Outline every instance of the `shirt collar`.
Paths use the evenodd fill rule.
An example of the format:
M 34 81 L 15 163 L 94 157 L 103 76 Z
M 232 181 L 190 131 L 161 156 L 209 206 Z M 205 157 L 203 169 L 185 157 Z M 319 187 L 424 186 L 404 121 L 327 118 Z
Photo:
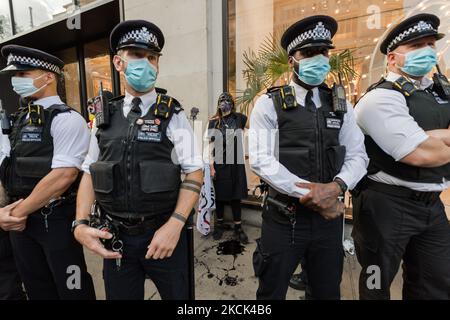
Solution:
M 40 105 L 46 109 L 53 105 L 57 105 L 64 104 L 58 95 L 54 95 L 56 96 L 51 96 L 42 98 L 37 100 L 33 102 L 33 104 Z
M 290 86 L 294 87 L 295 93 L 296 93 L 297 101 L 304 107 L 305 103 L 306 96 L 309 90 L 299 85 L 293 81 L 290 81 Z M 315 88 L 311 89 L 313 93 L 313 100 L 316 104 L 317 105 L 315 106 L 320 107 L 320 105 L 318 106 L 318 101 L 320 101 L 319 96 L 319 91 L 318 87 L 313 87 Z
M 141 99 L 142 103 L 140 107 L 145 110 L 149 108 L 156 102 L 157 96 L 156 90 L 153 90 L 139 97 Z M 124 104 L 127 105 L 131 105 L 132 101 L 135 97 L 126 91 L 125 93 Z
M 431 86 L 433 83 L 434 82 L 430 79 L 426 77 L 424 77 L 420 80 L 416 80 L 412 78 L 406 77 L 409 80 L 414 83 L 415 86 L 422 90 L 427 88 Z M 387 76 L 386 75 L 386 80 L 392 82 L 394 82 L 403 76 L 401 75 L 391 71 L 390 70 Z

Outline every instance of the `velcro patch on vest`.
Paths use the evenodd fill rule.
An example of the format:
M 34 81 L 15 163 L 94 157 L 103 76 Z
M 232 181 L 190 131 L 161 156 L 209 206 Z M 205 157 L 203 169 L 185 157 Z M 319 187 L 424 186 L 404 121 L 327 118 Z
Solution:
M 42 134 L 39 132 L 22 132 L 22 141 L 25 142 L 41 142 L 42 140 Z
M 342 125 L 342 121 L 340 118 L 330 117 L 326 117 L 326 127 L 329 129 L 341 129 Z
M 138 133 L 137 140 L 141 142 L 156 142 L 158 143 L 162 141 L 162 132 L 155 132 L 139 130 Z

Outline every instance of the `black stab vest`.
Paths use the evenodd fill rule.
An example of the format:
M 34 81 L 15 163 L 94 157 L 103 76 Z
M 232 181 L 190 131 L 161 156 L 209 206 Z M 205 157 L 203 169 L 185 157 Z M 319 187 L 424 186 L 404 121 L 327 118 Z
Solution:
M 425 168 L 413 166 L 399 162 L 382 150 L 369 135 L 365 135 L 365 145 L 370 161 L 367 174 L 372 175 L 382 171 L 402 180 L 419 183 L 442 183 L 444 177 L 450 180 L 450 164 L 434 168 Z M 447 129 L 450 124 L 450 103 L 447 101 L 438 102 L 431 88 L 414 91 L 410 96 L 404 95 L 406 99 L 407 104 L 410 114 L 422 129 L 425 131 L 440 129 Z M 368 92 L 376 88 L 382 88 L 390 90 L 398 90 L 393 87 L 393 83 L 385 80 L 377 83 L 369 88 Z
M 90 166 L 90 170 L 97 201 L 106 212 L 114 216 L 125 218 L 148 217 L 172 213 L 176 206 L 181 180 L 181 167 L 177 163 L 173 144 L 166 135 L 168 125 L 174 113 L 180 112 L 181 108 L 171 107 L 170 114 L 167 119 L 159 119 L 155 115 L 156 104 L 151 107 L 147 115 L 132 123 L 123 115 L 123 98 L 110 102 L 111 111 L 110 124 L 106 128 L 98 129 L 97 136 L 100 153 L 98 161 Z
M 54 105 L 44 110 L 44 125 L 35 125 L 29 124 L 27 108 L 23 108 L 16 113 L 13 117 L 13 121 L 12 130 L 9 136 L 11 147 L 10 157 L 5 158 L 0 169 L 0 174 L 2 183 L 6 190 L 8 195 L 13 198 L 24 198 L 29 196 L 40 180 L 50 173 L 54 148 L 51 133 L 51 125 L 53 120 L 58 114 L 75 110 L 65 105 Z M 78 179 L 65 193 L 75 192 L 79 183 Z

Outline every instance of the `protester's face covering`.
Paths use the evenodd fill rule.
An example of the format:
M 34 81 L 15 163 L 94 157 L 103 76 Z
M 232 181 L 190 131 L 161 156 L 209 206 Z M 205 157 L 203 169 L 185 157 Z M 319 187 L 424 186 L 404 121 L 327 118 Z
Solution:
M 231 102 L 227 101 L 223 101 L 219 103 L 219 110 L 223 113 L 221 114 L 226 114 L 232 111 L 233 106 Z

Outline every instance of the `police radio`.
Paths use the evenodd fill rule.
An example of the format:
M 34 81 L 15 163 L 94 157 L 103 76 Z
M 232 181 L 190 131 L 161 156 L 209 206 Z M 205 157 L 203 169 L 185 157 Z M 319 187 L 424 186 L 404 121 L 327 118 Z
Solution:
M 100 88 L 99 95 L 93 99 L 92 103 L 95 116 L 96 127 L 101 129 L 107 127 L 110 123 L 110 119 L 109 100 L 106 94 L 103 90 L 103 86 L 101 81 L 100 86 Z
M 0 120 L 2 132 L 5 135 L 9 135 L 11 132 L 11 123 L 9 118 L 2 106 L 2 102 L 0 99 Z
M 433 76 L 434 85 L 433 88 L 440 98 L 444 100 L 450 100 L 450 84 L 446 76 L 442 73 L 440 68 L 439 65 L 436 65 L 438 73 L 435 73 Z
M 347 103 L 345 89 L 342 83 L 341 75 L 339 73 L 338 75 L 339 79 L 339 83 L 334 83 L 333 87 L 332 88 L 332 94 L 333 110 L 336 114 L 337 113 L 343 114 L 347 112 Z

